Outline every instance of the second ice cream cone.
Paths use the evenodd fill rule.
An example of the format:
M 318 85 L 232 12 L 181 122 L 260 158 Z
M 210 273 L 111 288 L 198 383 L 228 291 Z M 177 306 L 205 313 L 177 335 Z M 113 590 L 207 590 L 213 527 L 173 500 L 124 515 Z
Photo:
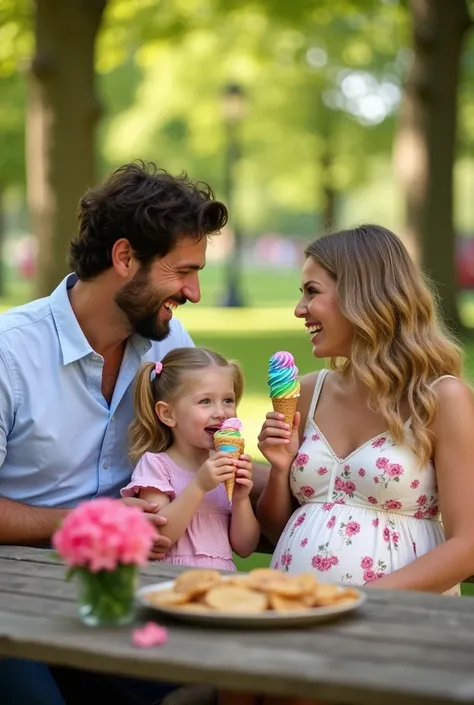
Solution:
M 215 450 L 217 451 L 228 448 L 231 445 L 236 447 L 236 450 L 232 451 L 225 450 L 231 457 L 237 459 L 244 453 L 245 447 L 245 439 L 237 437 L 230 441 L 229 439 L 215 440 Z M 232 497 L 235 484 L 235 472 L 233 477 L 224 482 L 227 495 L 229 501 L 232 501 Z
M 282 398 L 272 397 L 272 403 L 274 411 L 281 413 L 285 416 L 285 422 L 292 427 L 298 401 L 299 397 L 287 398 Z

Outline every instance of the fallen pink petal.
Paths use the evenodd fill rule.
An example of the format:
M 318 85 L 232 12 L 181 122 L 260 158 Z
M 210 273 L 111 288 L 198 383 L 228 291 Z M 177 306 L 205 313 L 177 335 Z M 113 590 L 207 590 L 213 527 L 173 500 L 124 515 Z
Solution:
M 133 630 L 132 636 L 132 640 L 135 646 L 142 648 L 149 648 L 158 645 L 165 644 L 168 638 L 168 632 L 166 628 L 160 626 L 153 622 L 148 622 L 143 627 Z

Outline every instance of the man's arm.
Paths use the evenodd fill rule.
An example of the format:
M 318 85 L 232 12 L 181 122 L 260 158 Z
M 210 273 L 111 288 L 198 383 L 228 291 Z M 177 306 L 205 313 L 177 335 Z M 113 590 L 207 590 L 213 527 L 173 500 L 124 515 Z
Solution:
M 0 543 L 14 545 L 43 546 L 49 545 L 52 535 L 59 525 L 62 519 L 69 510 L 52 508 L 34 507 L 9 500 L 4 498 L 0 498 Z
M 7 454 L 8 438 L 14 426 L 15 417 L 19 395 L 13 384 L 13 377 L 4 352 L 0 347 L 0 544 L 10 544 L 34 546 L 50 546 L 52 536 L 64 517 L 71 510 L 64 508 L 57 508 L 37 507 L 17 502 L 2 496 L 2 468 Z M 133 504 L 146 513 L 156 528 L 165 525 L 167 520 L 156 513 L 157 507 L 137 498 L 122 499 L 125 504 Z M 169 548 L 170 543 L 167 537 L 161 536 L 157 530 L 152 557 L 157 558 L 163 558 L 165 550 Z
M 47 545 L 59 523 L 67 510 L 36 507 L 23 504 L 0 497 L 0 544 L 12 544 L 38 546 Z M 8 436 L 13 428 L 16 408 L 15 393 L 11 371 L 4 353 L 0 348 L 0 496 L 2 492 L 2 467 L 7 453 Z

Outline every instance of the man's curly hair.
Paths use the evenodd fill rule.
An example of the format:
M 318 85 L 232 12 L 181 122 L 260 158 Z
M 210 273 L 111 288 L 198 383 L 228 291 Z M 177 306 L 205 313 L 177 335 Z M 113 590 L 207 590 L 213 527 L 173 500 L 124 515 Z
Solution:
M 91 280 L 112 266 L 112 248 L 116 241 L 123 238 L 128 240 L 138 260 L 145 264 L 157 257 L 163 257 L 173 249 L 180 238 L 188 236 L 200 239 L 221 230 L 227 222 L 228 214 L 224 204 L 216 200 L 210 186 L 203 182 L 192 182 L 186 173 L 174 176 L 150 163 L 140 161 L 122 165 L 102 184 L 87 191 L 80 201 L 78 212 L 78 233 L 71 241 L 69 255 L 69 265 L 81 281 Z

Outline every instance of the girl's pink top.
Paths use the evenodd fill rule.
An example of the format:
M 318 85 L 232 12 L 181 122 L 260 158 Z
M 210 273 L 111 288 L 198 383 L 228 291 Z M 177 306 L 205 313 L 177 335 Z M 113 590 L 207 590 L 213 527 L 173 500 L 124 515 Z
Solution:
M 210 567 L 230 571 L 235 571 L 229 537 L 229 529 L 231 512 L 224 485 L 224 483 L 206 494 L 184 533 L 169 550 L 163 562 L 181 565 L 201 567 Z M 165 453 L 148 453 L 144 454 L 137 464 L 132 474 L 131 482 L 121 490 L 121 496 L 126 497 L 136 496 L 142 488 L 155 488 L 169 495 L 172 501 L 179 496 L 194 477 L 194 473 L 181 468 Z

